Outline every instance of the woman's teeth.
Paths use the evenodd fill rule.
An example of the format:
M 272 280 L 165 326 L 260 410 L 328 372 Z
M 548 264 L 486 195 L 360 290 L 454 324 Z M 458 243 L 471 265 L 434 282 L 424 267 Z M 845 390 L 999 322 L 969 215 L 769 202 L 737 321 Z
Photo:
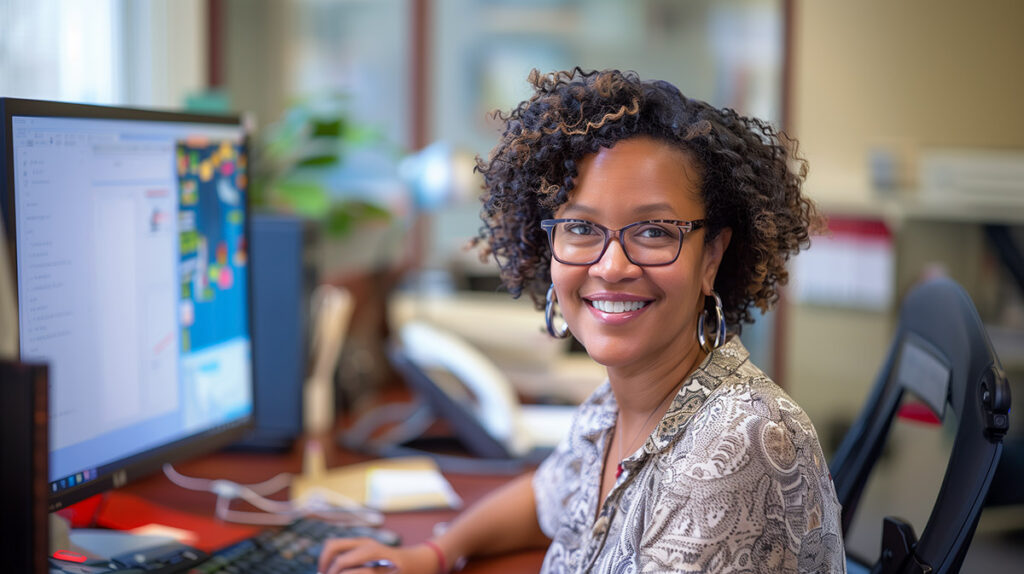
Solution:
M 639 310 L 648 304 L 643 301 L 615 301 L 595 300 L 590 302 L 594 308 L 606 313 L 620 313 Z

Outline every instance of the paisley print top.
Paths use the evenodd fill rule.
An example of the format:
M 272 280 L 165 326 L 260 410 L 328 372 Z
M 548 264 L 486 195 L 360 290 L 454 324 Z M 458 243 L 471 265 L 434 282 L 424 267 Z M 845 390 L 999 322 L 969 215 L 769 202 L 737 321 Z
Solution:
M 734 336 L 705 359 L 698 369 L 686 380 L 654 432 L 638 450 L 623 461 L 624 470 L 604 501 L 597 501 L 605 449 L 616 421 L 617 403 L 607 381 L 578 408 L 569 436 L 539 467 L 533 480 L 539 524 L 551 541 L 542 569 L 543 573 L 643 573 L 652 572 L 749 573 L 846 572 L 840 521 L 840 507 L 814 428 L 800 407 L 752 363 L 739 338 Z

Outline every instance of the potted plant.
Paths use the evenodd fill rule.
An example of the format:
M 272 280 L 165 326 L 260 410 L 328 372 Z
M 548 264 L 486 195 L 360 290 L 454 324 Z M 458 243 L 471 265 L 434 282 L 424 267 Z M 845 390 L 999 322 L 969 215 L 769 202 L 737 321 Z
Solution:
M 347 289 L 355 303 L 341 355 L 336 397 L 344 409 L 382 384 L 389 374 L 383 343 L 387 336 L 386 315 L 387 296 L 406 268 L 412 208 L 407 187 L 396 174 L 400 154 L 380 132 L 350 120 L 344 94 L 330 94 L 296 100 L 277 122 L 264 128 L 253 147 L 252 203 L 256 211 L 292 214 L 308 222 L 316 236 L 312 250 L 315 257 L 318 283 L 329 283 Z
M 319 271 L 328 276 L 394 265 L 405 240 L 407 224 L 401 216 L 406 210 L 406 190 L 396 174 L 398 154 L 378 131 L 351 121 L 345 109 L 346 97 L 340 93 L 300 99 L 287 109 L 280 120 L 268 126 L 258 137 L 253 156 L 253 205 L 256 210 L 293 214 L 312 222 L 320 235 Z

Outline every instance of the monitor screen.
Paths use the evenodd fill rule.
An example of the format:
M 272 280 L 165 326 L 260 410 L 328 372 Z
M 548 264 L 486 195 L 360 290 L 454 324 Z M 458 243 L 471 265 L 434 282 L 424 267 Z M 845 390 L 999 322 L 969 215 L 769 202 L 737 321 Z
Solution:
M 246 132 L 238 118 L 6 99 L 2 100 L 4 172 L 0 181 L 8 243 L 13 247 L 21 360 L 47 362 L 50 370 L 50 511 L 158 469 L 163 463 L 216 448 L 240 437 L 252 425 L 253 385 L 249 282 Z

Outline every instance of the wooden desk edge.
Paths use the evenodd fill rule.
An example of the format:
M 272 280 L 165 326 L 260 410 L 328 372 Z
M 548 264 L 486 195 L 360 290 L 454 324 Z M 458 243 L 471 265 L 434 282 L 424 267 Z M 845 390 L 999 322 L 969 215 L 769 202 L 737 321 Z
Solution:
M 227 479 L 243 483 L 254 483 L 266 480 L 281 473 L 300 473 L 302 468 L 302 441 L 297 441 L 296 447 L 285 453 L 223 451 L 174 465 L 178 472 L 190 477 Z M 213 494 L 186 490 L 172 483 L 161 472 L 123 487 L 120 492 L 137 495 L 155 503 L 172 506 L 177 510 L 201 516 L 213 516 L 215 499 Z M 404 544 L 415 544 L 432 536 L 435 523 L 453 520 L 459 512 L 454 510 L 430 510 L 385 514 L 384 527 L 394 531 L 401 536 Z M 544 550 L 530 550 L 510 554 L 470 559 L 463 572 L 470 573 L 499 572 L 513 574 L 539 572 L 543 560 Z M 492 476 L 445 474 L 448 479 L 467 507 L 514 477 L 508 476 Z M 368 458 L 338 449 L 329 449 L 326 454 L 329 467 L 367 460 Z

